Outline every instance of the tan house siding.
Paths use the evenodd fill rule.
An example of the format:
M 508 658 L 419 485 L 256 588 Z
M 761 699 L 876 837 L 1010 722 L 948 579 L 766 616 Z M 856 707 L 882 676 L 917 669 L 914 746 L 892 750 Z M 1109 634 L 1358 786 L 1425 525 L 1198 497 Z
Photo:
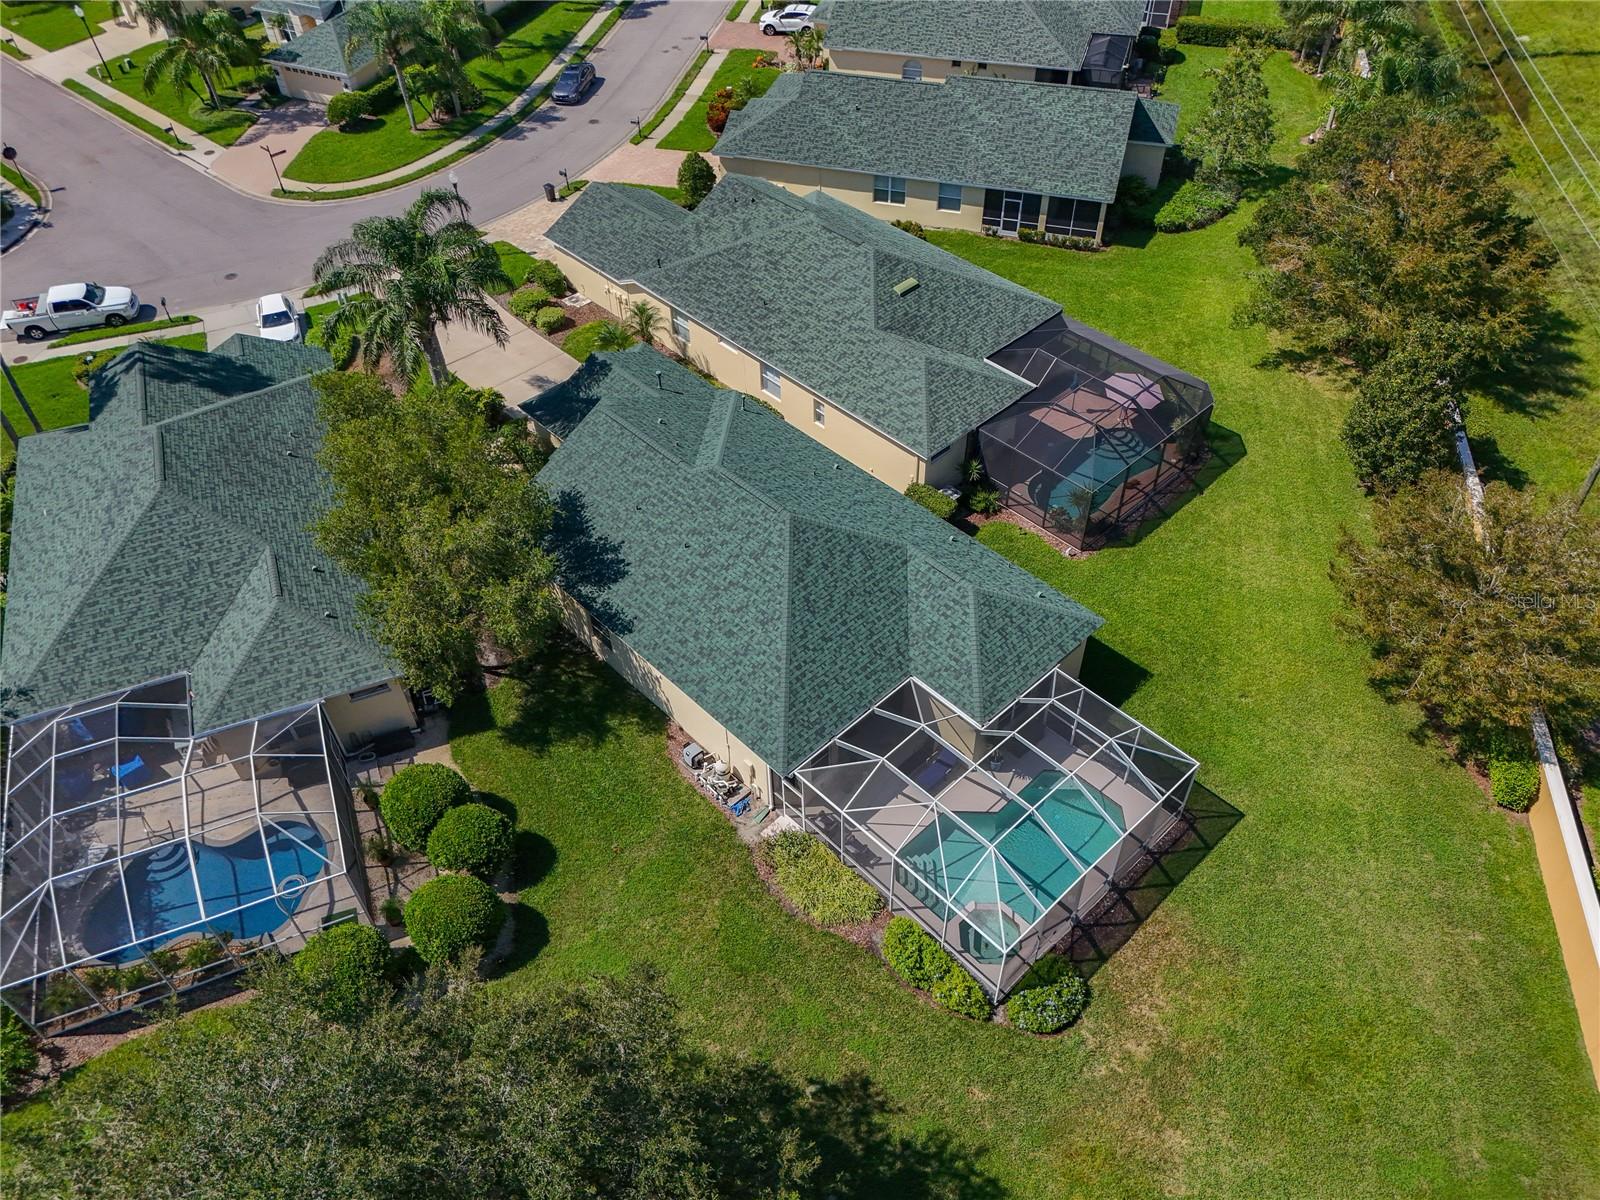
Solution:
M 637 299 L 649 300 L 661 315 L 659 341 L 673 347 L 691 363 L 727 387 L 756 396 L 770 404 L 789 422 L 844 458 L 899 491 L 912 482 L 927 482 L 939 486 L 957 481 L 965 445 L 958 444 L 931 463 L 780 372 L 781 396 L 775 397 L 761 390 L 761 360 L 686 315 L 689 333 L 688 344 L 681 343 L 673 332 L 671 307 L 635 285 L 617 283 L 555 246 L 550 254 L 579 292 L 621 316 Z M 814 403 L 823 402 L 823 424 L 815 423 Z
M 1036 79 L 1035 67 L 1006 64 L 985 64 L 981 70 L 973 62 L 964 62 L 959 66 L 953 66 L 950 59 L 865 50 L 830 49 L 825 52 L 831 69 L 847 74 L 902 79 L 904 65 L 910 60 L 921 64 L 923 81 L 943 83 L 949 76 L 966 74 L 1030 82 Z
M 963 186 L 961 211 L 940 210 L 937 206 L 938 181 L 906 180 L 906 204 L 896 205 L 875 202 L 873 198 L 874 175 L 855 172 L 733 157 L 719 159 L 725 170 L 764 179 L 802 196 L 818 190 L 882 220 L 912 220 L 929 226 L 981 231 L 985 188 Z
M 1130 142 L 1127 147 L 1121 171 L 1122 176 L 1137 175 L 1153 188 L 1159 186 L 1165 155 L 1165 147 L 1151 143 Z
M 417 717 L 404 684 L 397 679 L 386 683 L 384 691 L 355 700 L 350 693 L 326 698 L 324 708 L 330 722 L 347 750 L 359 745 L 380 734 L 417 727 Z
M 571 597 L 561 593 L 559 598 L 563 608 L 565 623 L 584 644 L 659 708 L 707 751 L 729 765 L 757 797 L 765 797 L 768 768 L 764 760 L 730 732 L 724 724 L 701 707 L 653 665 L 629 648 L 621 637 L 611 633 L 608 646 L 601 640 L 595 624 L 585 609 Z

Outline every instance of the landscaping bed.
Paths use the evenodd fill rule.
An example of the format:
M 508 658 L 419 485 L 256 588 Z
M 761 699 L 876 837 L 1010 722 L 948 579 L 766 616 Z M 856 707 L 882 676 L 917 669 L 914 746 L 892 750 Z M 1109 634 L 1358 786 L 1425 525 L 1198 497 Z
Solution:
M 777 67 L 758 68 L 753 65 L 766 51 L 731 50 L 702 93 L 678 124 L 656 143 L 662 149 L 706 152 L 713 148 L 719 136 L 707 126 L 707 113 L 712 100 L 721 89 L 736 87 L 741 80 L 748 80 L 755 96 L 763 96 L 781 73 Z

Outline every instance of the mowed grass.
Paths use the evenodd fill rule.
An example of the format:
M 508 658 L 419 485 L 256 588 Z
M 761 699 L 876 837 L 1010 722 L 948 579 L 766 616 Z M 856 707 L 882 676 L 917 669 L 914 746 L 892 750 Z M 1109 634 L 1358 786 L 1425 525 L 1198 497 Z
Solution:
M 347 132 L 335 127 L 316 133 L 282 171 L 286 179 L 312 183 L 346 182 L 371 177 L 412 163 L 468 133 L 504 108 L 538 76 L 598 10 L 598 0 L 562 0 L 544 5 L 523 4 L 504 10 L 498 17 L 507 34 L 497 45 L 503 61 L 480 57 L 466 64 L 469 73 L 484 96 L 478 106 L 436 128 L 411 131 L 403 104 L 388 113 L 364 120 Z M 415 109 L 419 123 L 429 116 L 420 102 Z
M 714 74 L 710 82 L 685 115 L 657 144 L 662 149 L 704 152 L 713 148 L 719 136 L 710 130 L 706 122 L 709 104 L 720 89 L 734 86 L 741 78 L 751 79 L 755 96 L 764 95 L 781 72 L 776 68 L 757 68 L 752 65 L 762 52 L 736 49 L 729 52 L 727 57 Z M 776 54 L 782 42 L 775 38 L 772 54 Z
M 233 89 L 256 73 L 252 68 L 235 67 L 213 81 L 224 107 L 211 109 L 203 81 L 196 75 L 184 86 L 175 86 L 169 79 L 160 79 L 149 92 L 143 86 L 144 67 L 161 48 L 162 43 L 151 43 L 128 56 L 120 56 L 112 62 L 109 80 L 96 68 L 92 73 L 121 93 L 152 108 L 186 128 L 224 146 L 232 145 L 255 121 L 250 113 L 227 106 L 229 100 L 239 98 Z M 127 57 L 133 62 L 134 68 L 124 73 L 119 66 Z
M 1273 161 L 1279 164 L 1289 164 L 1304 149 L 1299 142 L 1325 118 L 1330 100 L 1314 78 L 1297 67 L 1288 52 L 1270 52 L 1263 65 L 1263 76 L 1268 86 L 1274 122 Z M 1222 65 L 1228 54 L 1227 48 L 1181 44 L 1182 61 L 1169 68 L 1168 74 L 1159 91 L 1159 98 L 1179 105 L 1179 141 L 1204 112 L 1216 83 L 1204 73 Z M 1208 3 L 1207 14 L 1214 15 Z
M 59 49 L 89 38 L 91 29 L 96 35 L 103 31 L 102 25 L 114 19 L 116 5 L 110 0 L 78 0 L 89 26 L 73 12 L 74 4 L 68 0 L 11 0 L 0 5 L 0 25 L 47 51 Z

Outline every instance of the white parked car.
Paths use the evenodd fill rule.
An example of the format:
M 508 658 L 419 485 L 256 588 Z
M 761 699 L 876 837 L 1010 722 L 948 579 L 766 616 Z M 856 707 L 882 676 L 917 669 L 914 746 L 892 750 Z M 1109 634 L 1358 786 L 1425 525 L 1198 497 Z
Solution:
M 794 4 L 765 11 L 760 15 L 759 22 L 762 33 L 769 36 L 781 33 L 785 34 L 801 30 L 810 30 L 813 26 L 813 17 L 817 6 L 813 4 Z
M 136 295 L 127 287 L 107 287 L 91 282 L 53 285 L 42 295 L 16 300 L 0 314 L 0 327 L 16 330 L 20 338 L 40 340 L 52 333 L 100 325 L 120 326 L 135 318 L 140 310 L 140 303 Z
M 260 298 L 256 303 L 257 336 L 271 340 L 288 342 L 300 340 L 302 332 L 299 314 L 284 294 L 270 294 Z

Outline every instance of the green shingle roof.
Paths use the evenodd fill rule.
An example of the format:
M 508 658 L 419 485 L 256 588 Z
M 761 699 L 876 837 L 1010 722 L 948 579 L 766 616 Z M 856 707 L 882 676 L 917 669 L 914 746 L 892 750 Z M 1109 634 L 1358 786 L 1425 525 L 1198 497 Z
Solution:
M 609 629 L 776 769 L 786 774 L 892 688 L 913 674 L 979 719 L 990 718 L 1100 626 L 1101 619 L 844 460 L 749 397 L 715 388 L 652 349 L 595 356 L 582 373 L 593 406 L 539 474 L 555 500 L 563 587 Z
M 264 57 L 268 61 L 304 69 L 347 75 L 369 62 L 373 57 L 370 45 L 351 46 L 344 12 L 333 17 L 296 36 L 292 40 L 277 47 Z
M 1104 202 L 1114 200 L 1129 140 L 1171 141 L 1176 130 L 1177 106 L 1118 89 L 1027 83 L 977 76 L 955 76 L 944 83 L 904 81 L 821 70 L 781 75 L 767 94 L 732 115 L 716 149 L 720 157 L 787 163 Z
M 614 280 L 630 281 L 926 459 L 1028 391 L 1026 383 L 984 361 L 987 356 L 1061 311 L 1058 305 L 819 192 L 802 198 L 749 176 L 728 175 L 692 213 L 652 192 L 623 185 L 590 184 L 547 233 L 554 243 Z M 919 285 L 902 297 L 895 285 L 913 276 Z
M 1143 24 L 1143 0 L 985 0 L 983 4 L 922 0 L 831 0 L 817 15 L 825 25 L 825 44 L 831 49 L 855 49 L 942 58 L 954 61 L 996 63 L 1062 70 L 1080 70 L 1091 37 L 1098 34 L 1137 36 Z
M 35 435 L 19 445 L 6 620 L 0 655 L 0 685 L 11 689 L 14 711 L 30 714 L 181 672 L 190 673 L 195 729 L 207 730 L 394 677 L 396 669 L 381 647 L 359 627 L 355 604 L 361 588 L 316 548 L 308 527 L 330 501 L 330 483 L 314 458 L 322 437 L 309 373 L 331 365 L 322 351 L 238 335 L 210 354 L 144 344 L 123 353 L 93 380 L 89 426 Z

